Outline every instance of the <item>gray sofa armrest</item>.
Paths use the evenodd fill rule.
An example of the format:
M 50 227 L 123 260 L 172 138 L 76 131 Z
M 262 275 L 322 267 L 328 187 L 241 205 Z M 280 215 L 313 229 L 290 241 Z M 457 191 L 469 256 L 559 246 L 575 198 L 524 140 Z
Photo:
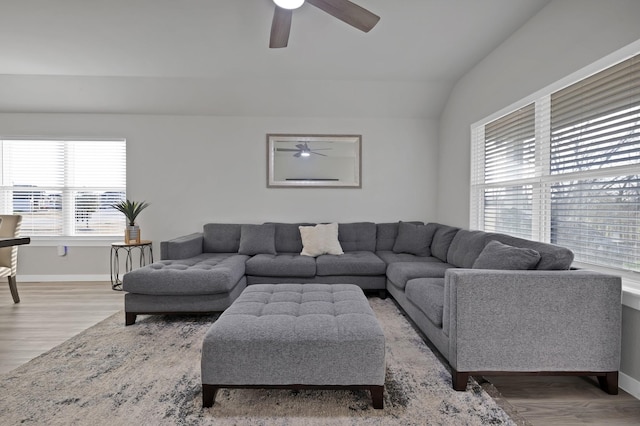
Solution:
M 162 241 L 160 246 L 161 250 L 161 260 L 180 259 L 184 259 L 196 256 L 203 253 L 203 233 L 195 233 L 180 237 L 167 241 Z
M 579 372 L 583 371 L 606 372 L 619 370 L 621 335 L 621 278 L 587 271 L 509 271 L 462 269 L 449 269 L 445 276 L 445 301 L 444 312 L 445 330 L 449 335 L 449 362 L 454 369 L 461 372 L 502 371 L 536 372 L 570 371 Z

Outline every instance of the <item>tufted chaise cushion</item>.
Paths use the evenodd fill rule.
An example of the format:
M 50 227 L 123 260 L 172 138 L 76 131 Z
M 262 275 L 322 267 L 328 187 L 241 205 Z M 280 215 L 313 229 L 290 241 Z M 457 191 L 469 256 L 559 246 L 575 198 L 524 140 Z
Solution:
M 188 259 L 172 260 L 163 260 L 127 273 L 123 276 L 123 289 L 131 293 L 161 295 L 201 295 L 227 293 L 238 283 L 245 273 L 245 263 L 249 256 L 225 253 L 205 253 Z

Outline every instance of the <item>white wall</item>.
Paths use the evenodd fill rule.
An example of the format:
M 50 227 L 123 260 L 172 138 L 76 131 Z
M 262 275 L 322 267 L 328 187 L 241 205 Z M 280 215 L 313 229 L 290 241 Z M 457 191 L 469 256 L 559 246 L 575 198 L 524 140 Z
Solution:
M 640 0 L 554 0 L 505 42 L 468 73 L 456 84 L 440 120 L 439 137 L 439 150 L 438 221 L 459 226 L 469 226 L 470 132 L 471 124 L 563 78 L 633 42 L 640 39 Z M 640 349 L 636 341 L 640 331 L 640 311 L 624 306 L 621 378 L 621 387 L 640 398 Z
M 438 219 L 445 223 L 461 226 L 469 226 L 470 132 L 471 124 L 547 86 L 640 38 L 640 0 L 554 0 L 462 78 L 453 89 L 440 120 L 439 145 Z
M 147 201 L 152 204 L 138 217 L 143 239 L 153 239 L 159 259 L 159 241 L 202 230 L 203 223 L 212 222 L 257 223 L 265 221 L 341 221 L 366 221 L 431 220 L 435 217 L 437 141 L 437 127 L 434 121 L 414 119 L 261 118 L 257 117 L 166 116 L 71 114 L 0 114 L 0 128 L 3 135 L 36 135 L 78 137 L 123 137 L 127 139 L 127 194 L 130 199 Z M 362 189 L 286 189 L 266 187 L 266 133 L 362 134 Z M 55 247 L 37 247 L 35 243 L 20 249 L 19 275 L 76 275 L 80 278 L 109 274 L 109 251 L 106 244 L 101 247 L 70 247 L 67 257 L 57 257 Z

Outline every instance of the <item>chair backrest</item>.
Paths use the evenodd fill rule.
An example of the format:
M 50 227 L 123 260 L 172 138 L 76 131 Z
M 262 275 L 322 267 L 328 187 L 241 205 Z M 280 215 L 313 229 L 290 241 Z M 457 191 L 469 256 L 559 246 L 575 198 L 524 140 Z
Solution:
M 22 215 L 0 215 L 0 238 L 11 238 L 19 236 L 22 219 Z M 10 268 L 12 277 L 16 275 L 17 263 L 17 256 L 18 246 L 8 247 L 0 248 L 0 267 Z

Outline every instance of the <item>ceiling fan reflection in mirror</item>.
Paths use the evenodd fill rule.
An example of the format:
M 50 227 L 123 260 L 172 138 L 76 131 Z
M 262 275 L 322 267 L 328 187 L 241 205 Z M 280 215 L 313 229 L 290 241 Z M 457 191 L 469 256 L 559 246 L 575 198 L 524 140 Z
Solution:
M 287 46 L 290 32 L 293 10 L 299 8 L 306 2 L 314 6 L 352 26 L 364 32 L 369 32 L 379 21 L 380 17 L 348 0 L 273 0 L 276 5 L 272 23 L 269 48 L 282 48 Z
M 323 156 L 327 156 L 328 155 L 316 152 L 322 150 L 329 150 L 332 148 L 323 148 L 311 149 L 306 142 L 302 143 L 295 144 L 296 149 L 290 148 L 276 148 L 276 151 L 284 152 L 296 152 L 292 155 L 297 158 L 304 157 L 308 157 L 312 154 Z

